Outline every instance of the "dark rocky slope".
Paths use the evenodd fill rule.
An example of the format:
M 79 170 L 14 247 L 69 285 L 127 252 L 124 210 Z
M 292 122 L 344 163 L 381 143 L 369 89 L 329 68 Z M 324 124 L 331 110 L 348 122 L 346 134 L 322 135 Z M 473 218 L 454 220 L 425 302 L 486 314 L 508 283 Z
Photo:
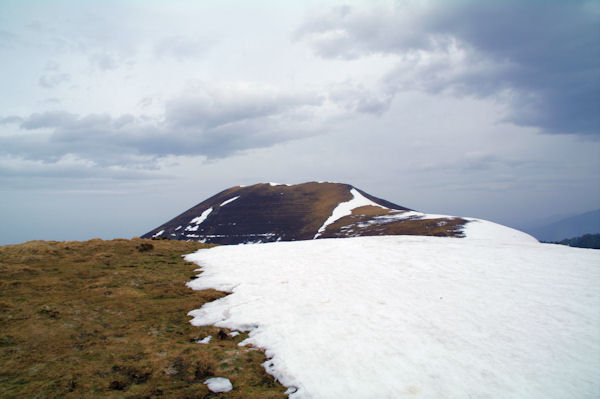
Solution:
M 451 217 L 427 218 L 406 208 L 370 195 L 347 184 L 310 182 L 296 185 L 276 185 L 271 183 L 229 188 L 202 202 L 162 225 L 145 234 L 143 238 L 159 238 L 200 241 L 210 243 L 229 244 L 302 240 L 318 238 L 392 234 L 433 235 L 445 236 L 460 235 L 465 220 Z

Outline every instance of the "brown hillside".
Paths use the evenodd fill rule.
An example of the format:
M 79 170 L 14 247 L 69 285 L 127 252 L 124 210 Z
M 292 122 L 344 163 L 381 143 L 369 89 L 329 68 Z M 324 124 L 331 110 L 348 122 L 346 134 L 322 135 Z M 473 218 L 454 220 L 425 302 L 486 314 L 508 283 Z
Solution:
M 354 198 L 353 186 L 347 184 L 310 182 L 291 186 L 285 185 L 259 184 L 246 187 L 233 187 L 223 191 L 193 207 L 164 224 L 145 234 L 144 238 L 160 238 L 195 241 L 222 244 L 234 244 L 254 242 L 290 241 L 312 239 L 337 206 Z M 365 198 L 379 205 L 396 210 L 408 210 L 408 209 L 357 190 Z M 341 232 L 337 232 L 335 236 L 341 236 Z

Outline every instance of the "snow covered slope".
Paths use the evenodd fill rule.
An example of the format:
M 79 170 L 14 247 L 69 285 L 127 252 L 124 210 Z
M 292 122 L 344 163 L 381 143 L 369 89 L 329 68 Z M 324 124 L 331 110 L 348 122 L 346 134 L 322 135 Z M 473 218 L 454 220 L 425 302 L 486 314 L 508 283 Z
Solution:
M 539 241 L 534 237 L 521 231 L 502 225 L 481 219 L 469 218 L 463 218 L 469 222 L 465 224 L 463 231 L 465 238 L 472 240 L 491 240 L 500 243 L 536 243 Z
M 248 246 L 224 246 L 200 251 L 185 258 L 201 265 L 202 275 L 187 285 L 195 289 L 215 288 L 233 293 L 190 313 L 194 325 L 212 325 L 251 331 L 247 344 L 266 349 L 269 360 L 265 367 L 293 392 L 289 396 L 295 399 L 476 398 L 600 398 L 600 252 L 539 243 L 522 233 L 486 222 L 469 223 L 474 229 L 467 239 L 413 236 L 365 237 L 272 243 Z

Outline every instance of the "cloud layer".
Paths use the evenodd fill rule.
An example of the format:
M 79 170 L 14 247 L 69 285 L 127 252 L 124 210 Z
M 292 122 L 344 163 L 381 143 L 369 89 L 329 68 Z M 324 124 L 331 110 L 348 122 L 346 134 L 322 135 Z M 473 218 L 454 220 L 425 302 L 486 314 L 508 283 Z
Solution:
M 597 2 L 527 1 L 466 2 L 398 3 L 385 7 L 340 7 L 309 17 L 296 33 L 296 38 L 307 41 L 318 56 L 326 58 L 354 59 L 375 55 L 392 55 L 398 57 L 397 67 L 383 78 L 381 83 L 387 94 L 416 89 L 432 93 L 449 93 L 453 95 L 494 96 L 508 104 L 509 110 L 506 120 L 517 125 L 538 127 L 545 133 L 600 135 L 600 44 L 598 38 L 600 7 Z
M 287 92 L 267 87 L 230 85 L 222 87 L 199 87 L 166 101 L 162 118 L 155 118 L 125 114 L 115 117 L 105 114 L 79 115 L 65 111 L 50 111 L 32 114 L 25 117 L 10 116 L 0 119 L 0 123 L 14 126 L 19 130 L 18 134 L 0 136 L 0 155 L 53 163 L 70 156 L 89 161 L 98 166 L 132 166 L 152 169 L 159 158 L 175 155 L 187 155 L 214 158 L 226 157 L 244 150 L 271 146 L 278 143 L 319 133 L 318 123 L 306 123 L 306 119 L 320 120 L 314 109 L 324 101 L 318 96 L 305 92 Z

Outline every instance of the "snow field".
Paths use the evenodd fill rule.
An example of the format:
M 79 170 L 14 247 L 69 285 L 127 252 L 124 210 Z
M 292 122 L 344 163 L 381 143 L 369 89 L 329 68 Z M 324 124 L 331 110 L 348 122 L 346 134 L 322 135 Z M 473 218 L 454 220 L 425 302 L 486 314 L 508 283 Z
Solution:
M 213 288 L 233 293 L 190 313 L 193 325 L 213 325 L 251 332 L 246 343 L 267 350 L 267 371 L 291 389 L 290 399 L 355 398 L 359 399 L 412 397 L 423 398 L 589 398 L 600 396 L 600 292 L 600 252 L 525 241 L 503 241 L 410 236 L 385 236 L 274 243 L 246 246 L 223 246 L 200 251 L 185 258 L 202 266 L 201 276 L 187 284 L 194 289 Z M 494 228 L 484 223 L 481 229 Z
M 469 221 L 465 226 L 464 232 L 465 236 L 464 238 L 471 240 L 491 240 L 497 243 L 538 243 L 538 240 L 534 237 L 521 231 L 505 226 L 485 220 L 470 218 L 462 218 Z

